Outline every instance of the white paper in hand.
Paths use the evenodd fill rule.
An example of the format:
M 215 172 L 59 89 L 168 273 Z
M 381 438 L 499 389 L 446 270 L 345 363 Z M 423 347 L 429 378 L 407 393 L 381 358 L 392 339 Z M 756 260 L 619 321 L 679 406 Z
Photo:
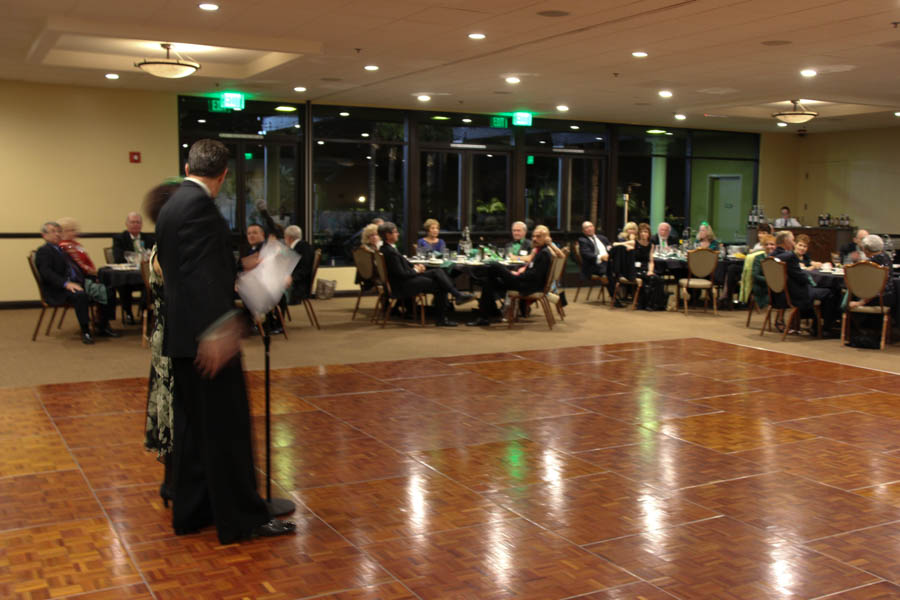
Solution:
M 267 241 L 260 252 L 260 261 L 256 267 L 239 275 L 237 282 L 237 290 L 245 305 L 252 314 L 259 317 L 269 312 L 280 300 L 285 290 L 285 282 L 300 259 L 299 255 L 278 241 Z

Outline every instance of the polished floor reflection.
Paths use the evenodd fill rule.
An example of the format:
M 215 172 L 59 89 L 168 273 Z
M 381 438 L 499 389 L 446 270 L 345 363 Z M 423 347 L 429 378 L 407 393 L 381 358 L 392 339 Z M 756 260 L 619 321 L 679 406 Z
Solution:
M 900 376 L 699 339 L 686 339 L 277 370 L 272 383 L 272 486 L 275 494 L 295 500 L 298 535 L 220 547 L 212 530 L 176 538 L 157 490 L 162 466 L 141 447 L 146 383 L 138 379 L 65 384 L 0 390 L 0 598 L 98 600 L 164 599 L 499 600 L 651 600 L 900 599 L 900 392 Z M 248 372 L 255 437 L 261 442 L 264 429 L 263 375 Z M 264 447 L 256 445 L 258 466 L 264 465 Z

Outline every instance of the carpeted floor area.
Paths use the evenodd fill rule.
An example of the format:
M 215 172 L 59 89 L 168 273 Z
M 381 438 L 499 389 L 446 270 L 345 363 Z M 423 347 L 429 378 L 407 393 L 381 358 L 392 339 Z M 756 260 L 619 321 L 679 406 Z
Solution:
M 566 320 L 549 331 L 539 309 L 526 321 L 510 329 L 500 324 L 487 328 L 458 327 L 454 329 L 422 328 L 403 321 L 389 323 L 385 330 L 371 325 L 367 319 L 375 298 L 364 297 L 363 310 L 354 322 L 350 319 L 356 299 L 345 297 L 313 302 L 323 329 L 312 329 L 302 308 L 296 306 L 287 328 L 289 339 L 275 338 L 272 347 L 273 368 L 455 355 L 476 352 L 502 352 L 692 337 L 775 350 L 803 358 L 811 358 L 888 371 L 900 371 L 900 344 L 881 351 L 842 347 L 839 340 L 820 340 L 802 336 L 790 336 L 782 343 L 778 334 L 758 335 L 763 315 L 754 315 L 751 329 L 745 328 L 746 311 L 721 311 L 718 316 L 697 310 L 687 316 L 677 312 L 653 312 L 613 309 L 593 301 L 588 303 L 582 302 L 568 304 Z M 148 372 L 149 351 L 140 346 L 140 326 L 125 327 L 123 339 L 101 340 L 89 348 L 80 343 L 73 313 L 68 315 L 62 329 L 53 329 L 48 337 L 41 331 L 36 342 L 30 341 L 39 310 L 0 310 L 0 349 L 4 357 L 4 368 L 0 373 L 0 387 L 143 376 Z M 262 342 L 258 337 L 250 337 L 243 346 L 247 369 L 259 369 L 263 364 Z M 470 307 L 463 307 L 457 317 L 460 322 L 471 318 Z

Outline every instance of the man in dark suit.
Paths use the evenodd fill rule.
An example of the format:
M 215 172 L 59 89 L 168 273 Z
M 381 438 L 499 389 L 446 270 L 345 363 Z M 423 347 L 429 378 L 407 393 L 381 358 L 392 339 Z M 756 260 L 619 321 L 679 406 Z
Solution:
M 582 278 L 589 282 L 592 275 L 607 276 L 607 288 L 611 298 L 615 287 L 615 282 L 609 267 L 609 254 L 610 242 L 603 234 L 597 234 L 593 222 L 585 221 L 582 225 L 583 234 L 578 240 L 579 248 L 582 260 L 581 271 Z
M 454 327 L 458 325 L 455 321 L 450 320 L 445 316 L 449 306 L 448 294 L 453 296 L 457 306 L 471 301 L 475 298 L 471 294 L 462 292 L 456 289 L 449 277 L 442 269 L 432 269 L 427 271 L 423 265 L 413 265 L 395 249 L 395 245 L 399 238 L 399 231 L 393 222 L 386 222 L 379 225 L 378 234 L 384 241 L 380 251 L 384 255 L 388 278 L 393 293 L 399 297 L 412 297 L 421 293 L 432 293 L 434 297 L 434 304 L 436 315 L 436 325 L 440 327 Z
M 841 264 L 845 264 L 854 263 L 864 259 L 865 255 L 861 248 L 862 240 L 869 235 L 868 231 L 863 229 L 858 229 L 852 240 L 848 243 L 840 247 L 839 252 Z
M 531 241 L 527 239 L 527 225 L 521 221 L 516 221 L 511 227 L 512 241 L 506 247 L 506 251 L 508 255 L 519 256 L 527 256 L 532 248 Z
M 126 230 L 114 236 L 112 250 L 115 263 L 126 263 L 125 252 L 140 252 L 151 249 L 155 243 L 154 234 L 142 233 L 142 216 L 136 212 L 132 212 L 127 215 L 125 223 Z M 118 290 L 124 319 L 127 324 L 134 324 L 134 318 L 132 312 L 132 298 L 133 292 L 138 291 L 141 295 L 141 300 L 139 305 L 143 305 L 144 299 L 143 295 L 145 290 L 141 284 L 137 286 L 120 286 Z
M 267 506 L 257 492 L 253 460 L 249 408 L 240 355 L 241 331 L 233 302 L 235 278 L 227 225 L 214 202 L 227 173 L 228 149 L 216 140 L 199 140 L 190 148 L 185 180 L 162 209 L 157 220 L 158 256 L 166 286 L 167 313 L 163 353 L 172 359 L 174 375 L 174 499 L 173 524 L 176 534 L 186 534 L 215 523 L 220 542 L 225 544 L 252 537 L 281 535 L 294 532 L 295 524 L 270 518 Z
M 240 260 L 237 266 L 238 272 L 248 271 L 256 267 L 259 262 L 262 249 L 267 241 L 267 234 L 262 225 L 255 223 L 248 225 L 246 231 L 247 249 L 242 252 Z M 279 335 L 284 333 L 281 323 L 273 309 L 266 314 L 264 326 L 270 335 Z M 284 312 L 286 304 L 282 299 L 281 307 Z
M 798 256 L 793 252 L 794 244 L 794 237 L 791 231 L 780 231 L 776 236 L 776 248 L 771 256 L 786 264 L 788 277 L 787 286 L 792 304 L 800 309 L 802 316 L 811 316 L 814 300 L 820 300 L 823 320 L 823 336 L 831 336 L 835 318 L 837 314 L 837 301 L 831 289 L 816 287 L 807 273 L 802 270 Z M 775 298 L 775 306 L 779 305 L 783 300 Z
M 665 221 L 658 224 L 657 233 L 651 236 L 651 244 L 660 248 L 670 247 L 675 248 L 678 244 L 678 240 L 677 236 L 673 235 L 671 225 Z
M 302 231 L 299 226 L 291 225 L 286 228 L 284 232 L 286 245 L 301 257 L 291 275 L 291 284 L 288 288 L 289 292 L 290 304 L 297 304 L 310 295 L 312 282 L 311 278 L 315 252 L 312 246 L 302 239 Z
M 35 264 L 40 275 L 44 296 L 50 305 L 62 305 L 68 302 L 73 306 L 82 332 L 82 343 L 93 344 L 94 340 L 90 330 L 89 305 L 91 298 L 85 290 L 85 277 L 82 271 L 58 245 L 60 238 L 60 227 L 55 221 L 42 224 L 41 233 L 46 243 L 35 252 Z M 106 337 L 119 337 L 119 333 L 110 329 L 109 322 L 115 311 L 115 303 L 112 290 L 106 287 L 106 304 L 100 303 L 96 312 L 95 335 Z M 101 285 L 95 282 L 95 286 Z
M 479 318 L 466 324 L 470 326 L 489 326 L 493 320 L 500 316 L 495 302 L 509 290 L 515 290 L 524 296 L 543 289 L 546 284 L 549 270 L 552 263 L 552 253 L 546 246 L 550 243 L 550 232 L 546 226 L 540 225 L 534 229 L 532 236 L 532 245 L 536 252 L 533 259 L 524 267 L 515 272 L 511 272 L 505 267 L 497 263 L 491 263 L 488 267 L 488 272 L 479 302 Z

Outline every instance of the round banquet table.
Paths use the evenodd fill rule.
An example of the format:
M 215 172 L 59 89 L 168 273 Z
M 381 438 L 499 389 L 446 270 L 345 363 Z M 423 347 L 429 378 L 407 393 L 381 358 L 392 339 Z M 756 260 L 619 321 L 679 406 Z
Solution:
M 98 280 L 109 287 L 116 288 L 130 286 L 142 287 L 144 284 L 140 268 L 128 269 L 116 269 L 108 267 L 101 267 L 98 271 Z

